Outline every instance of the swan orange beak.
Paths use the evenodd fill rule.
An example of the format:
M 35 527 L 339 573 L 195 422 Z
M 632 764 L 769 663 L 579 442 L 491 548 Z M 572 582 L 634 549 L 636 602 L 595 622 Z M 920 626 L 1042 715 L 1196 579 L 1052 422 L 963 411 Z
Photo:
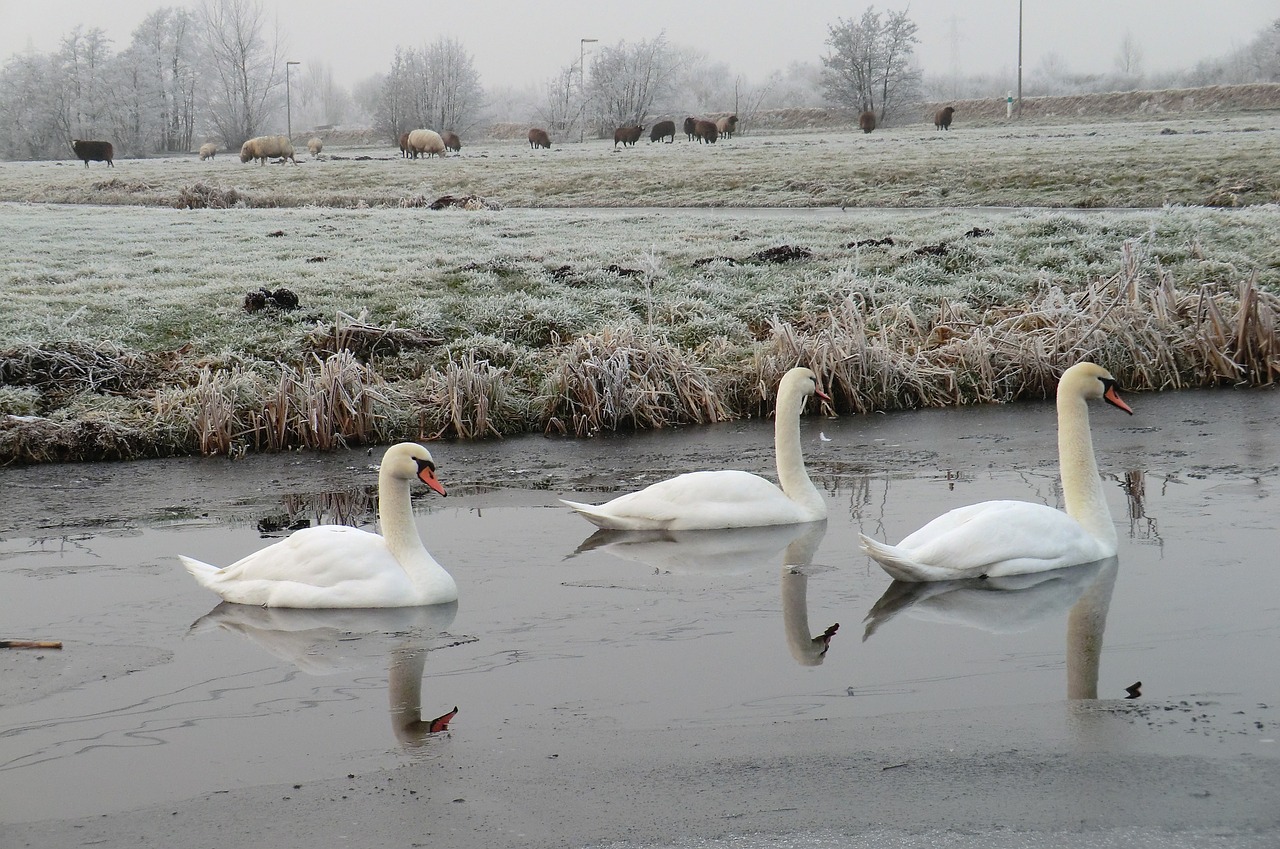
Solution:
M 1107 387 L 1103 397 L 1106 402 L 1111 404 L 1133 416 L 1133 411 L 1120 397 L 1117 389 L 1114 384 L 1109 384 Z
M 432 467 L 423 465 L 418 474 L 418 478 L 429 487 L 441 495 L 447 497 L 446 491 L 436 477 Z
M 444 731 L 449 731 L 448 727 L 450 722 L 458 712 L 458 707 L 455 706 L 451 711 L 430 721 L 429 726 L 429 733 L 438 733 Z
M 819 388 L 815 387 L 814 394 L 822 400 L 829 402 L 832 400 L 830 396 L 824 392 Z

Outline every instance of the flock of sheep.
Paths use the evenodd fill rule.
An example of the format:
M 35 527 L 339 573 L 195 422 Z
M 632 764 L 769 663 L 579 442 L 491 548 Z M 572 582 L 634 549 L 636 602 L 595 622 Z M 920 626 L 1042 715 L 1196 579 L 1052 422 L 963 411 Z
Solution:
M 417 129 L 400 135 L 399 144 L 402 157 L 416 159 L 420 157 L 445 156 L 447 151 L 459 152 L 462 146 L 459 136 L 452 132 L 439 133 L 428 129 Z M 269 159 L 289 160 L 297 164 L 292 143 L 286 135 L 267 135 L 250 139 L 242 144 L 239 159 L 243 164 L 256 159 L 263 165 Z M 735 113 L 713 121 L 686 116 L 682 128 L 689 141 L 712 144 L 719 138 L 732 138 L 739 122 Z M 73 140 L 74 153 L 88 166 L 89 161 L 103 161 L 112 166 L 113 152 L 111 142 Z M 671 119 L 655 123 L 650 132 L 650 142 L 674 143 L 676 125 Z M 644 126 L 617 127 L 614 134 L 614 146 L 634 146 L 643 134 Z M 527 134 L 530 149 L 551 148 L 551 138 L 544 128 L 531 128 Z M 935 113 L 935 129 L 946 130 L 950 128 L 955 109 L 949 105 Z M 865 134 L 874 131 L 877 123 L 874 111 L 866 111 L 859 116 L 859 126 Z M 199 160 L 213 159 L 218 151 L 218 145 L 208 141 L 199 148 Z M 313 136 L 307 143 L 307 148 L 314 159 L 323 150 L 323 141 Z

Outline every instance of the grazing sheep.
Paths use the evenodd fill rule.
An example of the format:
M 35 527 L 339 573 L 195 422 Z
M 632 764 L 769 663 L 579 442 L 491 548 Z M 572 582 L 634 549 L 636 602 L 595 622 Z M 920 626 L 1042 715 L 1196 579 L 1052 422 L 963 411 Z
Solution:
M 697 120 L 692 117 L 686 117 L 683 124 L 683 131 L 686 133 L 688 141 L 693 141 L 695 136 Z
M 214 158 L 218 151 L 218 147 L 215 143 L 209 142 L 201 145 L 199 149 L 199 157 L 201 161 Z
M 936 129 L 944 130 L 948 130 L 952 122 L 952 117 L 956 110 L 952 105 L 936 111 L 934 121 Z
M 719 135 L 724 138 L 731 139 L 735 131 L 738 120 L 736 113 L 716 120 L 716 128 Z
M 652 129 L 650 135 L 650 139 L 651 143 L 659 141 L 664 138 L 670 137 L 669 143 L 674 143 L 675 127 L 674 121 L 666 120 L 657 123 Z
M 106 162 L 108 167 L 113 167 L 113 147 L 111 143 L 106 141 L 87 141 L 75 139 L 72 143 L 73 150 L 77 157 L 82 159 L 87 169 L 90 160 Z
M 718 137 L 717 123 L 705 120 L 698 120 L 695 124 L 694 134 L 698 139 L 700 143 L 704 142 L 710 144 L 714 144 Z
M 438 155 L 442 158 L 445 154 L 445 147 L 443 139 L 437 132 L 427 129 L 418 129 L 410 132 L 407 141 L 407 146 L 413 158 L 417 159 L 420 155 L 427 157 Z
M 876 128 L 876 115 L 874 111 L 863 111 L 859 117 L 859 128 L 866 134 L 873 132 Z
M 528 138 L 529 144 L 531 149 L 542 148 L 551 149 L 551 141 L 545 129 L 537 128 L 529 129 Z
M 270 158 L 288 159 L 297 165 L 292 144 L 285 135 L 276 136 L 262 136 L 249 139 L 242 146 L 240 153 L 240 159 L 243 164 L 255 159 L 259 160 L 262 165 Z
M 307 143 L 307 147 L 309 152 L 313 158 L 317 157 L 323 149 L 323 143 L 321 139 L 317 137 L 312 137 Z
M 446 132 L 441 135 L 447 149 L 455 152 L 460 152 L 462 145 L 459 136 L 453 132 Z
M 643 126 L 631 126 L 629 127 L 622 127 L 615 129 L 614 140 L 614 148 L 616 148 L 620 141 L 624 146 L 634 146 L 643 133 Z
M 404 131 L 399 138 L 399 146 L 402 158 L 408 158 L 410 154 L 409 153 L 408 143 L 409 133 Z

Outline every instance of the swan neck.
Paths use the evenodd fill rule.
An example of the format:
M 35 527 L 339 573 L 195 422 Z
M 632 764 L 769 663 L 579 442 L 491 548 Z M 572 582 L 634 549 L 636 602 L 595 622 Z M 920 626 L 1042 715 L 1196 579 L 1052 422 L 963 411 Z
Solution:
M 775 445 L 776 467 L 780 487 L 790 499 L 811 510 L 825 515 L 825 505 L 822 497 L 808 475 L 805 465 L 801 446 L 799 419 L 806 395 L 788 386 L 779 396 L 775 411 Z
M 1117 536 L 1110 515 L 1092 444 L 1087 404 L 1081 396 L 1059 396 L 1057 402 L 1060 475 L 1062 482 L 1066 512 L 1094 537 L 1115 549 Z
M 384 471 L 380 473 L 378 502 L 380 531 L 393 555 L 403 566 L 416 561 L 416 557 L 427 553 L 414 523 L 408 483 L 393 477 Z

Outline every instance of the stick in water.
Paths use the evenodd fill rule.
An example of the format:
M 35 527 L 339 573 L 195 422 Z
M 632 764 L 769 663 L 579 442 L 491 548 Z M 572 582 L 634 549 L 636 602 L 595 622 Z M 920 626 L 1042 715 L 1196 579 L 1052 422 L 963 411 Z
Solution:
M 42 640 L 19 640 L 5 639 L 0 641 L 0 648 L 43 649 L 61 649 L 63 645 L 62 641 Z

